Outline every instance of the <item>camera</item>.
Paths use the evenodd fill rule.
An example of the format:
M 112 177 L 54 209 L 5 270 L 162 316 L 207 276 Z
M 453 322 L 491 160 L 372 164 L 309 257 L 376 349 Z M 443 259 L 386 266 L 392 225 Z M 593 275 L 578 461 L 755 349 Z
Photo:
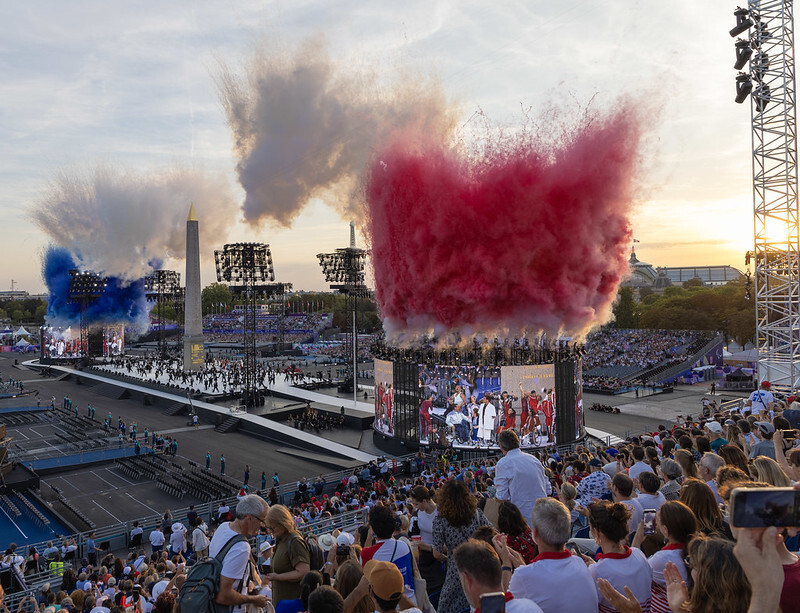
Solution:
M 730 506 L 730 525 L 739 528 L 760 528 L 775 526 L 780 528 L 789 527 L 800 527 L 800 491 L 793 488 L 736 488 L 731 491 Z

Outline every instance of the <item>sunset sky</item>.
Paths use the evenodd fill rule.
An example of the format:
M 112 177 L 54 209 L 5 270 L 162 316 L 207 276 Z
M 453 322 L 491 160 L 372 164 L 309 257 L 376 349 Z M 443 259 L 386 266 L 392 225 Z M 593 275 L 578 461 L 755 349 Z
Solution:
M 39 256 L 49 240 L 32 222 L 28 214 L 60 171 L 105 163 L 140 174 L 172 164 L 195 166 L 226 175 L 237 203 L 245 199 L 236 178 L 232 136 L 214 82 L 220 63 L 236 66 L 257 48 L 291 54 L 303 40 L 323 38 L 335 62 L 379 72 L 436 75 L 459 114 L 458 124 L 468 124 L 477 112 L 513 130 L 529 107 L 529 117 L 553 103 L 611 105 L 622 95 L 637 96 L 650 108 L 652 133 L 646 137 L 632 223 L 638 258 L 657 266 L 728 264 L 744 270 L 744 252 L 753 246 L 750 109 L 734 103 L 734 41 L 727 33 L 734 23 L 735 2 L 682 0 L 672 2 L 507 0 L 501 2 L 416 0 L 402 2 L 311 0 L 228 0 L 114 3 L 97 0 L 4 2 L 0 11 L 0 143 L 0 202 L 3 224 L 1 288 L 43 292 Z M 271 243 L 277 279 L 294 283 L 295 289 L 321 289 L 326 287 L 314 254 L 347 245 L 349 222 L 320 199 L 313 199 L 289 227 L 231 225 L 226 236 L 202 236 L 203 284 L 214 281 L 213 250 L 226 242 L 249 240 Z M 174 205 L 188 214 L 189 202 Z M 181 269 L 183 263 L 169 260 L 166 264 Z

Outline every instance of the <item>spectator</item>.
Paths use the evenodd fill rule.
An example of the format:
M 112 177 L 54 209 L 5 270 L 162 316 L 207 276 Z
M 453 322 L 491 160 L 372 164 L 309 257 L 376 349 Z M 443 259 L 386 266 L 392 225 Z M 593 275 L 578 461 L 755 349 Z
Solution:
M 675 459 L 681 467 L 682 471 L 682 480 L 694 478 L 699 479 L 700 477 L 698 467 L 691 451 L 682 447 L 682 448 L 675 451 Z
M 751 412 L 755 415 L 759 415 L 763 413 L 768 413 L 773 410 L 774 404 L 774 397 L 770 390 L 771 386 L 770 381 L 762 381 L 759 389 L 752 392 L 745 402 L 744 414 L 746 418 Z
M 654 472 L 652 468 L 645 460 L 646 453 L 643 447 L 639 446 L 634 446 L 632 452 L 635 463 L 629 469 L 628 473 L 631 479 L 638 479 L 639 475 L 644 472 Z
M 725 465 L 725 460 L 720 456 L 711 452 L 704 453 L 699 466 L 700 477 L 712 490 L 718 504 L 722 504 L 722 500 L 717 492 L 717 487 L 715 479 L 718 469 Z
M 457 547 L 453 554 L 453 560 L 457 568 L 460 581 L 471 609 L 478 609 L 481 604 L 481 597 L 485 594 L 504 592 L 500 559 L 494 549 L 485 542 L 470 539 Z M 513 592 L 509 591 L 505 593 L 506 602 L 505 607 L 506 613 L 542 613 L 542 609 L 533 601 L 520 597 L 514 597 Z
M 438 514 L 437 506 L 432 497 L 430 490 L 421 484 L 411 489 L 410 497 L 416 509 L 416 520 L 415 525 L 420 537 L 417 543 L 419 553 L 418 558 L 419 571 L 426 584 L 429 594 L 438 594 L 444 582 L 445 576 L 442 564 L 433 557 L 433 523 Z M 436 596 L 432 602 L 434 606 L 438 600 Z
M 329 585 L 321 585 L 308 596 L 308 606 L 305 610 L 309 613 L 343 613 L 344 609 L 344 601 L 341 595 Z
M 655 474 L 646 472 L 641 474 L 639 478 L 640 482 L 640 492 L 638 496 L 638 501 L 643 510 L 648 509 L 658 510 L 666 501 L 666 499 L 659 489 L 661 481 Z
M 355 561 L 350 559 L 343 562 L 339 567 L 336 574 L 335 588 L 345 600 L 357 588 L 364 575 L 362 567 Z M 353 603 L 348 613 L 374 613 L 374 608 L 372 600 L 367 593 L 359 600 Z
M 433 523 L 433 556 L 444 563 L 448 558 L 445 552 L 453 552 L 457 546 L 464 542 L 480 527 L 489 523 L 481 511 L 477 507 L 477 501 L 461 480 L 452 480 L 442 483 L 437 495 L 438 514 Z M 459 580 L 455 564 L 448 564 L 446 578 L 439 599 L 438 613 L 458 613 L 469 607 Z M 514 432 L 506 429 L 501 435 L 508 432 Z
M 733 537 L 728 524 L 724 519 L 713 492 L 706 483 L 698 479 L 689 479 L 682 485 L 680 501 L 687 505 L 694 513 L 698 523 L 698 531 L 708 536 L 715 535 L 732 541 Z
M 540 553 L 531 564 L 517 567 L 510 578 L 509 591 L 517 597 L 530 599 L 538 604 L 545 613 L 554 613 L 562 611 L 597 611 L 598 599 L 591 574 L 579 557 L 571 555 L 565 547 L 571 533 L 569 512 L 563 504 L 551 498 L 542 498 L 535 503 L 532 519 L 532 532 Z M 495 538 L 505 577 L 509 573 L 512 562 L 504 537 Z
M 585 556 L 591 574 L 595 582 L 601 578 L 605 579 L 617 590 L 621 592 L 627 585 L 644 611 L 648 611 L 650 606 L 652 577 L 652 570 L 643 553 L 637 549 L 632 549 L 625 544 L 629 533 L 628 528 L 631 517 L 631 511 L 626 505 L 616 502 L 602 501 L 591 505 L 589 509 L 589 523 L 592 536 L 602 550 L 597 563 Z M 601 611 L 615 611 L 600 593 L 598 588 L 597 592 Z
M 630 508 L 631 512 L 628 530 L 631 535 L 635 532 L 642 518 L 643 512 L 643 508 L 637 499 L 633 498 L 633 481 L 626 473 L 618 473 L 612 480 L 612 488 L 613 500 L 623 504 Z
M 293 600 L 300 596 L 300 581 L 310 569 L 310 551 L 308 545 L 298 531 L 296 524 L 289 510 L 284 505 L 276 505 L 269 508 L 266 519 L 268 526 L 272 529 L 275 539 L 275 548 L 272 558 L 272 572 L 266 575 L 266 579 L 272 582 L 272 602 L 277 603 L 283 600 Z
M 531 530 L 527 523 L 516 506 L 506 500 L 499 504 L 498 515 L 497 528 L 499 532 L 505 535 L 508 547 L 517 552 L 521 555 L 526 564 L 532 562 L 538 554 L 538 550 L 532 536 Z
M 495 467 L 494 484 L 496 488 L 496 496 L 498 500 L 508 500 L 518 507 L 526 521 L 530 521 L 531 514 L 535 501 L 550 494 L 552 490 L 549 482 L 546 478 L 543 465 L 537 458 L 520 450 L 520 443 L 517 434 L 512 430 L 503 430 L 498 436 L 498 444 L 503 455 Z
M 712 420 L 706 423 L 704 428 L 709 438 L 711 450 L 715 452 L 718 452 L 720 448 L 729 442 L 723 435 L 723 429 L 720 423 Z
M 162 552 L 165 541 L 165 537 L 159 525 L 157 525 L 150 534 L 149 537 L 153 553 Z
M 758 481 L 767 483 L 774 487 L 790 487 L 792 484 L 789 478 L 783 471 L 780 466 L 776 461 L 764 456 L 759 456 L 754 459 L 752 465 L 753 476 Z
M 718 453 L 724 460 L 726 464 L 734 466 L 741 470 L 747 475 L 749 472 L 749 468 L 748 459 L 740 447 L 734 444 L 723 445 L 719 450 Z
M 234 544 L 223 558 L 219 587 L 216 599 L 217 604 L 231 606 L 231 613 L 243 613 L 247 604 L 264 607 L 268 599 L 263 595 L 248 595 L 248 584 L 251 568 L 249 563 L 251 550 L 246 538 L 257 534 L 261 525 L 267 521 L 267 513 L 268 507 L 265 501 L 257 495 L 248 495 L 236 505 L 236 517 L 233 521 L 220 524 L 212 538 L 209 547 L 209 555 L 216 556 L 232 540 L 237 537 L 246 537 L 242 541 Z
M 662 461 L 659 467 L 659 472 L 664 482 L 659 491 L 663 494 L 666 500 L 678 500 L 680 492 L 680 484 L 677 480 L 682 477 L 682 470 L 680 464 L 674 460 L 666 458 Z
M 747 611 L 752 591 L 740 565 L 733 553 L 734 545 L 732 541 L 715 536 L 715 537 L 697 537 L 690 542 L 687 548 L 686 564 L 690 568 L 694 585 L 685 607 L 691 611 L 714 611 L 735 613 Z M 667 577 L 669 581 L 669 572 L 666 572 Z
M 300 583 L 300 595 L 297 599 L 289 600 L 283 600 L 277 603 L 275 607 L 275 613 L 303 613 L 308 610 L 309 600 L 310 594 L 323 584 L 323 578 L 320 572 L 313 570 L 305 574 Z
M 412 552 L 406 541 L 393 539 L 393 533 L 397 525 L 395 513 L 388 505 L 376 504 L 369 512 L 368 521 L 376 540 L 374 544 L 363 549 L 361 555 L 362 566 L 372 559 L 393 563 L 402 574 L 405 584 L 404 593 L 411 602 L 415 602 L 414 590 Z
M 749 449 L 749 458 L 753 459 L 761 455 L 768 457 L 776 461 L 774 444 L 772 441 L 775 430 L 774 426 L 770 423 L 761 421 L 754 424 L 756 427 L 754 431 L 758 442 Z M 744 450 L 747 451 L 747 446 Z
M 576 486 L 577 496 L 577 503 L 585 507 L 592 503 L 593 498 L 611 498 L 611 492 L 609 487 L 611 479 L 608 474 L 603 471 L 603 464 L 599 459 L 593 458 L 588 462 L 590 474 L 586 477 Z

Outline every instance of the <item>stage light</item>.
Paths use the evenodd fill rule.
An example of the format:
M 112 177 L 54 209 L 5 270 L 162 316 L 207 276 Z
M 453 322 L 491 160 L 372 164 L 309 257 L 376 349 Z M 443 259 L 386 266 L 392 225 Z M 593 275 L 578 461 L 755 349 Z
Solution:
M 735 70 L 741 70 L 746 64 L 751 57 L 753 52 L 749 44 L 749 42 L 742 39 L 738 39 L 735 44 L 735 50 L 736 60 L 734 66 Z
M 762 84 L 757 87 L 753 93 L 753 97 L 755 102 L 755 107 L 757 112 L 761 112 L 764 110 L 771 99 L 771 94 L 769 85 L 766 84 Z
M 744 32 L 754 25 L 754 23 L 749 17 L 749 11 L 738 6 L 734 13 L 736 20 L 736 26 L 729 31 L 731 37 L 735 37 Z
M 755 56 L 751 62 L 751 73 L 754 79 L 760 82 L 763 81 L 765 74 L 769 67 L 770 63 L 769 55 L 760 51 Z
M 752 82 L 750 76 L 744 73 L 739 73 L 736 78 L 736 93 L 735 102 L 740 104 L 744 102 L 752 90 L 753 88 Z

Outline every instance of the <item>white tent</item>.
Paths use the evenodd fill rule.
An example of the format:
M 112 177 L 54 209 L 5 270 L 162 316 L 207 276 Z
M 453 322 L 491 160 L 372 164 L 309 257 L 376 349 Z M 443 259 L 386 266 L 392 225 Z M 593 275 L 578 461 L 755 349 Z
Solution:
M 21 347 L 26 347 L 30 345 L 30 343 L 23 338 L 21 338 L 16 344 L 16 346 Z
M 21 325 L 17 331 L 15 333 L 16 336 L 28 336 L 31 334 Z

